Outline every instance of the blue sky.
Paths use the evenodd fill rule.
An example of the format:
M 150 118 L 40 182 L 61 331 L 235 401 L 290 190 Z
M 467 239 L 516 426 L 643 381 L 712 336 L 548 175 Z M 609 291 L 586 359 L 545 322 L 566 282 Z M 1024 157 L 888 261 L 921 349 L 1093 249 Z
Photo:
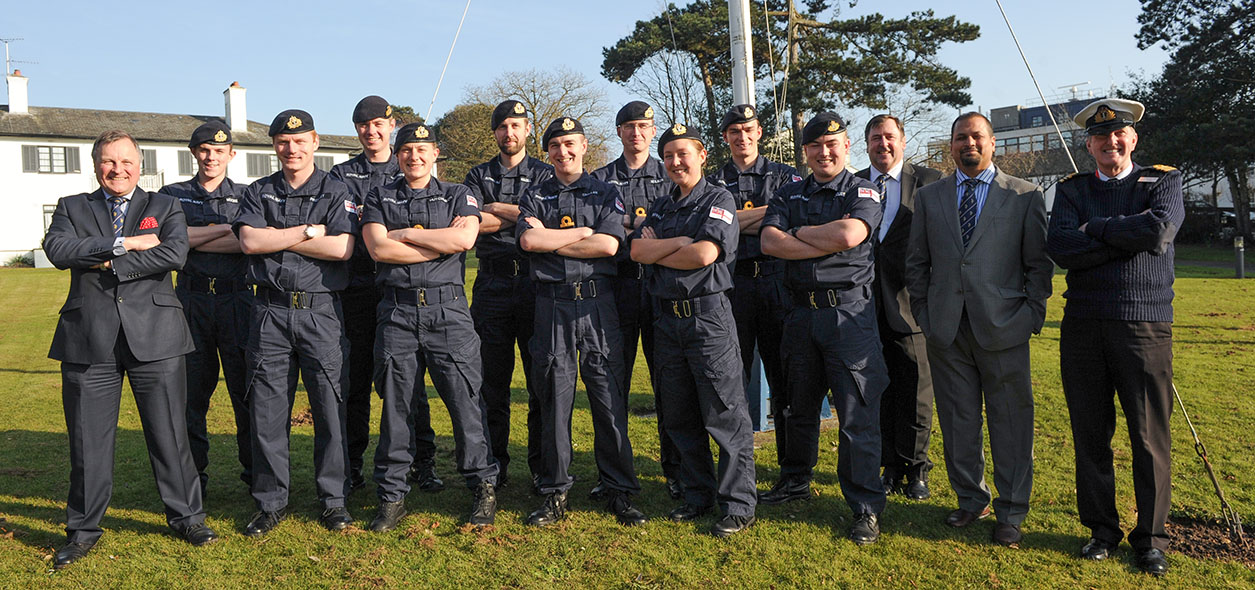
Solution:
M 12 59 L 39 63 L 14 63 L 30 80 L 31 105 L 221 115 L 223 90 L 234 80 L 246 87 L 249 119 L 266 123 L 283 108 L 302 108 L 311 112 L 322 132 L 352 134 L 351 110 L 359 98 L 370 93 L 426 111 L 463 9 L 463 0 L 421 1 L 269 1 L 202 3 L 138 0 L 122 4 L 73 0 L 54 3 L 18 2 L 6 7 L 0 38 L 24 38 L 10 45 Z M 463 99 L 464 89 L 510 71 L 568 66 L 603 85 L 616 105 L 632 99 L 623 89 L 600 78 L 601 50 L 631 31 L 636 20 L 648 18 L 662 10 L 661 1 L 473 0 L 432 114 L 433 120 Z M 1138 51 L 1134 37 L 1140 5 L 1136 0 L 1031 2 L 1004 0 L 1011 20 L 1047 95 L 1067 84 L 1089 81 L 1098 90 L 1126 84 L 1130 70 L 1156 74 L 1167 56 L 1161 49 Z M 978 41 L 945 47 L 940 59 L 972 79 L 973 107 L 990 108 L 1023 103 L 1037 96 L 994 1 L 936 3 L 914 1 L 874 2 L 864 0 L 846 15 L 880 11 L 893 18 L 929 8 L 982 26 Z

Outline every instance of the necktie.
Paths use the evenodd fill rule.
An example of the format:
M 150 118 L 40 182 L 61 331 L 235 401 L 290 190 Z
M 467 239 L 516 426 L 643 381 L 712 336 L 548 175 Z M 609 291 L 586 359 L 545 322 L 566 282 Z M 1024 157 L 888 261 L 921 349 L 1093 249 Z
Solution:
M 115 238 L 122 237 L 126 210 L 126 200 L 121 197 L 113 196 L 108 199 L 110 203 L 111 212 L 112 226 Z
M 884 235 L 888 230 L 888 224 L 884 218 L 886 210 L 887 200 L 887 181 L 890 177 L 886 174 L 881 173 L 875 181 L 880 195 L 880 206 L 882 218 L 880 227 L 876 233 L 876 237 L 878 241 L 883 239 Z
M 964 191 L 960 201 L 958 213 L 962 238 L 965 249 L 968 245 L 977 222 L 977 211 L 976 188 L 981 182 L 974 178 L 970 178 L 964 181 Z
M 885 174 L 880 174 L 876 180 L 877 187 L 880 192 L 882 197 L 882 202 L 886 192 L 886 186 L 889 176 Z

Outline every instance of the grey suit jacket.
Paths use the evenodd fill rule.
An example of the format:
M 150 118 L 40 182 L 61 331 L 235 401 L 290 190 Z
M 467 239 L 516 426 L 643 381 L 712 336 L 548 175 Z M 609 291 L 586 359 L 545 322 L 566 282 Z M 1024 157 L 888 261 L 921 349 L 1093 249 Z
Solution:
M 917 333 L 921 331 L 911 311 L 908 293 L 906 288 L 905 263 L 915 206 L 916 190 L 940 179 L 942 175 L 939 171 L 904 163 L 900 179 L 901 189 L 901 204 L 883 240 L 877 241 L 875 251 L 875 273 L 873 290 L 878 312 L 893 332 L 902 335 Z M 874 181 L 870 167 L 855 173 L 859 177 Z
M 42 245 L 49 259 L 58 269 L 71 269 L 70 289 L 58 323 L 49 354 L 50 358 L 75 364 L 90 364 L 104 361 L 113 351 L 120 331 L 125 334 L 130 353 L 140 362 L 149 362 L 179 356 L 195 350 L 181 305 L 171 285 L 170 271 L 182 267 L 188 251 L 188 235 L 184 213 L 178 201 L 167 195 L 146 192 L 137 188 L 131 199 L 124 224 L 123 236 L 157 234 L 161 242 L 159 246 L 143 251 L 132 251 L 116 257 L 111 250 L 114 240 L 109 206 L 103 190 L 60 198 Z M 112 261 L 113 270 L 90 268 L 106 261 Z
M 954 342 L 965 307 L 976 342 L 985 350 L 1003 350 L 1026 342 L 1044 324 L 1045 302 L 1052 290 L 1053 265 L 1045 251 L 1046 223 L 1044 199 L 1040 187 L 999 171 L 993 181 L 968 247 L 964 248 L 958 222 L 958 197 L 954 173 L 917 191 L 906 262 L 907 287 L 913 314 L 931 345 L 948 346 Z

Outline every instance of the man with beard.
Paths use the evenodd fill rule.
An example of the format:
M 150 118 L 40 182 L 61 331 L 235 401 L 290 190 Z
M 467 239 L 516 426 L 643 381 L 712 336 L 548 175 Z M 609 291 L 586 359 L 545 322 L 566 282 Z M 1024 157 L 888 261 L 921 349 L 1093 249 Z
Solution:
M 500 471 L 497 487 L 505 487 L 508 479 L 510 418 L 510 385 L 513 374 L 516 344 L 523 368 L 528 396 L 527 459 L 534 490 L 540 469 L 540 416 L 533 382 L 530 343 L 534 327 L 535 293 L 530 274 L 529 258 L 518 252 L 514 228 L 518 220 L 518 201 L 525 191 L 551 177 L 553 167 L 525 154 L 526 139 L 532 130 L 525 106 L 517 100 L 506 100 L 495 107 L 491 118 L 492 131 L 500 152 L 498 156 L 471 169 L 464 182 L 480 202 L 482 216 L 476 248 L 478 272 L 473 289 L 471 312 L 479 338 L 483 377 L 482 394 L 488 417 L 489 440 Z

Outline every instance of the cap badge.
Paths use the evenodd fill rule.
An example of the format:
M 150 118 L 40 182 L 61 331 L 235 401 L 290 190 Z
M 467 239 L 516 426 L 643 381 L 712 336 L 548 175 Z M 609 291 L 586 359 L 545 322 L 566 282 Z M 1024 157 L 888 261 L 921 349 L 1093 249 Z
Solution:
M 385 110 L 384 117 L 391 117 L 392 115 L 392 106 L 388 105 Z
M 834 133 L 840 131 L 841 127 L 837 121 L 833 120 L 834 121 L 830 121 L 827 127 L 827 131 L 830 133 Z
M 513 112 L 517 114 L 522 114 L 525 112 L 525 108 L 522 103 L 516 102 L 513 108 Z
M 297 116 L 293 115 L 289 117 L 286 123 L 286 127 L 289 129 L 295 129 L 300 127 L 304 124 Z
M 227 141 L 227 137 L 226 133 L 222 130 L 218 130 L 216 134 L 212 137 L 215 142 L 223 142 Z
M 569 118 L 564 118 L 561 126 L 562 130 L 567 131 L 573 130 L 575 127 L 574 121 Z
M 414 136 L 419 139 L 426 139 L 429 135 L 429 130 L 425 126 L 421 126 L 416 128 L 414 132 Z
M 560 222 L 560 228 L 564 229 L 574 227 L 574 223 L 573 219 L 569 216 L 563 216 Z
M 744 118 L 749 119 L 754 118 L 754 112 L 752 108 L 747 106 L 744 110 L 743 113 Z
M 1105 105 L 1100 105 L 1095 113 L 1094 118 L 1095 123 L 1101 123 L 1113 120 L 1115 119 L 1116 115 L 1112 109 Z
M 687 128 L 683 124 L 677 123 L 672 127 L 672 133 L 676 135 L 682 135 L 687 132 Z
M 645 111 L 643 113 L 644 118 L 648 119 L 652 119 L 654 115 L 654 111 L 651 107 L 647 107 Z

